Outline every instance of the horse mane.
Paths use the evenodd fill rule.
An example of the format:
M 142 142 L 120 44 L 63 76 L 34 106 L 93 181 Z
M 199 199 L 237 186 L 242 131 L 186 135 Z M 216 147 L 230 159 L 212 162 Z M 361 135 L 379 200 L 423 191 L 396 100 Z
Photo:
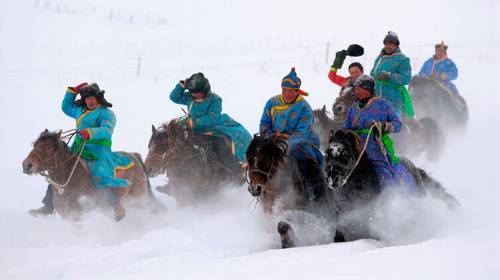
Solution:
M 341 141 L 343 142 L 347 142 L 353 149 L 356 153 L 356 157 L 357 155 L 358 157 L 362 150 L 362 142 L 361 138 L 358 134 L 351 130 L 347 129 L 340 129 L 336 131 L 335 131 L 331 138 L 329 142 L 331 142 L 336 139 Z
M 248 147 L 246 153 L 248 161 L 252 160 L 258 152 L 262 150 L 268 151 L 269 154 L 267 155 L 275 159 L 280 163 L 282 163 L 287 155 L 288 145 L 285 139 L 285 137 L 279 134 L 274 134 L 270 136 L 266 136 L 258 134 L 255 134 Z

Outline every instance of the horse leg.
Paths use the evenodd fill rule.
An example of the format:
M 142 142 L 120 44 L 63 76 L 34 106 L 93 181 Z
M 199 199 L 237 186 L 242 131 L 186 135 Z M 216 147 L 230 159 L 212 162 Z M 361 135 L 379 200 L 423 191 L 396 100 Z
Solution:
M 293 240 L 295 236 L 294 232 L 291 226 L 291 225 L 284 221 L 280 221 L 278 224 L 277 228 L 278 232 L 280 235 L 281 239 L 281 243 L 282 249 L 293 247 L 294 247 L 294 242 Z
M 335 231 L 334 242 L 337 243 L 342 242 L 346 242 L 344 234 L 342 232 L 338 230 Z
M 123 219 L 125 217 L 126 211 L 121 202 L 121 199 L 128 193 L 129 189 L 130 188 L 116 188 L 111 190 L 114 194 L 116 200 L 114 201 L 113 205 L 113 209 L 115 217 L 115 221 L 119 221 Z

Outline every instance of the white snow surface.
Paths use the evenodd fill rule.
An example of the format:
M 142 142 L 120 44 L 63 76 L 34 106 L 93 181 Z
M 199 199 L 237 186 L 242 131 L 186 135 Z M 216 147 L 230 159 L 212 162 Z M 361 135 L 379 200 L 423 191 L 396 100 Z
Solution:
M 81 1 L 59 0 L 0 0 L 0 143 L 2 158 L 0 165 L 0 279 L 441 279 L 500 279 L 499 204 L 499 98 L 500 26 L 497 14 L 500 9 L 499 1 L 401 1 L 390 4 L 377 1 L 255 1 L 169 1 L 93 0 Z M 132 209 L 121 223 L 112 222 L 108 213 L 92 212 L 77 223 L 70 223 L 57 216 L 33 219 L 26 211 L 39 206 L 47 186 L 42 177 L 22 175 L 21 163 L 31 149 L 31 144 L 42 130 L 71 129 L 75 123 L 60 111 L 60 104 L 66 88 L 84 81 L 100 83 L 118 119 L 113 139 L 113 150 L 137 151 L 146 156 L 151 126 L 181 115 L 180 106 L 169 101 L 168 94 L 179 80 L 201 70 L 210 79 L 213 90 L 224 99 L 223 110 L 255 133 L 265 101 L 280 92 L 280 80 L 294 65 L 303 82 L 303 89 L 311 93 L 307 99 L 314 108 L 331 104 L 339 89 L 326 78 L 335 51 L 355 42 L 365 46 L 365 55 L 357 59 L 348 58 L 345 65 L 353 61 L 361 61 L 368 72 L 388 30 L 395 30 L 400 37 L 402 51 L 411 58 L 414 74 L 432 53 L 434 44 L 444 39 L 449 46 L 449 55 L 457 64 L 460 74 L 456 84 L 468 103 L 471 117 L 466 133 L 449 139 L 443 159 L 436 164 L 419 159 L 415 162 L 441 182 L 464 205 L 461 211 L 449 212 L 431 198 L 412 203 L 396 197 L 381 209 L 387 219 L 377 229 L 387 234 L 383 241 L 363 240 L 339 244 L 318 245 L 281 250 L 275 226 L 279 217 L 266 217 L 244 187 L 231 188 L 215 201 L 190 208 L 176 209 L 174 200 L 160 193 L 154 193 L 169 210 L 155 215 Z M 154 186 L 164 182 L 164 176 L 152 180 Z M 329 59 L 326 63 L 326 42 L 330 43 Z M 140 56 L 142 66 L 138 76 L 136 67 Z

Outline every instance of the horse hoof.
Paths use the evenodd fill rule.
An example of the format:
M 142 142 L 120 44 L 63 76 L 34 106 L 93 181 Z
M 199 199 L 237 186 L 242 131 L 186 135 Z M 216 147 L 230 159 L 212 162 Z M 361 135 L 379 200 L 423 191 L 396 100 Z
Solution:
M 121 220 L 125 217 L 126 212 L 125 208 L 122 205 L 118 205 L 114 207 L 115 221 L 117 222 Z
M 335 243 L 346 242 L 345 238 L 343 234 L 344 233 L 342 233 L 338 231 L 335 232 L 334 241 Z
M 293 229 L 290 233 L 291 227 L 288 223 L 282 221 L 278 223 L 278 228 L 277 228 L 279 235 L 280 233 L 281 241 L 281 248 L 284 249 L 289 248 L 294 246 L 294 244 L 291 237 L 291 233 L 293 233 Z

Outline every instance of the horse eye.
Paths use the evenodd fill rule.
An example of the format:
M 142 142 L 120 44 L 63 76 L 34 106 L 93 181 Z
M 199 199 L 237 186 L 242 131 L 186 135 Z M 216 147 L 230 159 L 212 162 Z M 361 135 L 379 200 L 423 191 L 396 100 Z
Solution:
M 50 151 L 52 148 L 49 146 L 48 145 L 45 149 L 48 151 Z

